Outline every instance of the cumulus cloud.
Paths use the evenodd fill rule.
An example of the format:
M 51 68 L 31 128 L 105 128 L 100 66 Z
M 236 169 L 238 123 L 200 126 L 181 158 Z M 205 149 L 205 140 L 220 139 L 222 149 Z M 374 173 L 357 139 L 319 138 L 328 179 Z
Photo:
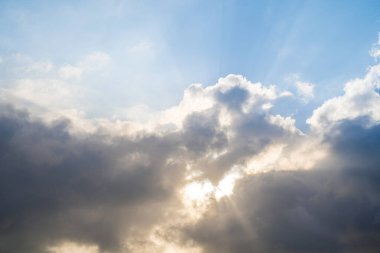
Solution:
M 319 163 L 316 169 L 305 171 L 270 172 L 248 176 L 238 182 L 233 197 L 217 202 L 213 202 L 202 219 L 195 224 L 183 228 L 185 235 L 203 246 L 204 250 L 209 253 L 218 252 L 228 253 L 233 252 L 377 252 L 380 247 L 380 203 L 379 172 L 378 167 L 380 146 L 378 142 L 374 141 L 379 135 L 380 125 L 369 128 L 363 127 L 363 119 L 345 121 L 336 127 L 337 133 L 329 135 L 326 139 L 330 144 L 330 151 L 329 156 Z
M 32 110 L 21 109 L 18 100 L 4 99 L 9 93 L 1 96 L 0 117 L 0 251 L 14 253 L 52 252 L 56 253 L 75 252 L 108 253 L 131 252 L 137 253 L 158 252 L 228 253 L 233 252 L 377 252 L 380 247 L 380 193 L 378 168 L 380 147 L 378 78 L 379 66 L 370 67 L 366 76 L 347 83 L 343 95 L 329 100 L 316 109 L 308 121 L 312 129 L 308 134 L 297 129 L 294 118 L 275 114 L 271 107 L 278 100 L 291 94 L 275 87 L 251 82 L 240 75 L 230 75 L 219 79 L 215 85 L 204 87 L 199 84 L 190 85 L 179 105 L 160 112 L 155 112 L 142 123 L 118 120 L 90 119 L 81 114 L 62 114 L 60 110 L 45 114 L 39 114 Z M 14 94 L 27 100 L 46 102 L 45 107 L 59 99 L 44 93 L 25 90 L 38 88 L 34 80 L 13 89 Z M 97 54 L 88 57 L 74 66 L 85 69 L 108 62 L 107 57 Z M 150 110 L 144 107 L 136 112 Z M 31 99 L 30 93 L 39 97 Z M 70 91 L 61 97 L 69 97 Z
M 162 115 L 172 120 L 173 128 L 160 128 L 162 121 L 156 122 L 156 131 L 136 130 L 133 135 L 123 135 L 115 132 L 115 128 L 105 128 L 99 124 L 97 130 L 73 135 L 69 129 L 76 128 L 76 123 L 64 118 L 48 123 L 21 111 L 2 104 L 1 124 L 2 142 L 1 192 L 10 192 L 1 200 L 2 212 L 0 216 L 2 227 L 1 239 L 2 251 L 13 252 L 39 252 L 57 247 L 66 241 L 97 247 L 102 251 L 117 252 L 126 248 L 129 236 L 165 222 L 160 221 L 165 212 L 176 212 L 166 207 L 170 203 L 176 207 L 181 206 L 180 192 L 185 185 L 202 180 L 209 180 L 213 185 L 217 184 L 230 169 L 239 164 L 244 165 L 249 158 L 259 153 L 266 147 L 300 136 L 300 132 L 296 132 L 292 121 L 285 123 L 286 119 L 279 116 L 273 121 L 269 112 L 261 106 L 283 95 L 273 88 L 251 83 L 242 77 L 232 75 L 219 81 L 215 86 L 204 88 L 192 86 L 185 94 L 185 98 L 179 106 Z M 209 103 L 190 106 L 189 96 L 211 101 Z M 181 112 L 185 112 L 181 120 L 169 117 Z M 191 179 L 185 179 L 196 172 L 199 175 Z
M 329 100 L 315 110 L 309 121 L 312 131 L 305 142 L 318 141 L 312 148 L 326 150 L 307 170 L 301 170 L 297 167 L 293 170 L 283 170 L 284 165 L 276 159 L 276 154 L 281 148 L 276 147 L 267 153 L 262 152 L 263 158 L 257 156 L 256 163 L 263 163 L 266 173 L 248 173 L 235 182 L 233 195 L 216 201 L 211 199 L 201 218 L 195 223 L 180 227 L 186 239 L 194 241 L 207 253 L 220 252 L 227 253 L 236 252 L 377 252 L 380 247 L 380 216 L 379 159 L 380 145 L 378 141 L 380 124 L 377 112 L 380 99 L 378 92 L 378 65 L 370 68 L 364 78 L 358 78 L 347 83 L 343 95 Z M 280 154 L 287 156 L 295 155 L 296 149 L 292 148 L 288 154 Z M 303 153 L 302 157 L 311 158 L 310 153 Z
M 354 119 L 361 116 L 368 116 L 374 124 L 380 120 L 380 102 L 379 98 L 380 76 L 380 65 L 376 65 L 371 67 L 370 67 L 365 77 L 352 80 L 347 83 L 344 88 L 344 94 L 341 96 L 335 97 L 326 101 L 319 108 L 315 109 L 312 116 L 307 121 L 314 130 L 319 131 L 327 131 L 337 123 L 343 120 L 347 120 Z

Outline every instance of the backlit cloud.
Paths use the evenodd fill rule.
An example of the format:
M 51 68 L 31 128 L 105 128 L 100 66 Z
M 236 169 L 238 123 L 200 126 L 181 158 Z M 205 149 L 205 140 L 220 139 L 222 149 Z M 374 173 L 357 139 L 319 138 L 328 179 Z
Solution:
M 176 106 L 160 111 L 150 111 L 150 115 L 141 122 L 92 117 L 69 111 L 75 102 L 64 102 L 78 92 L 75 85 L 61 76 L 62 66 L 54 78 L 17 80 L 16 85 L 2 90 L 0 113 L 0 251 L 14 253 L 54 253 L 187 252 L 201 253 L 264 252 L 377 252 L 380 247 L 379 241 L 380 231 L 379 145 L 380 127 L 379 64 L 370 68 L 365 76 L 348 82 L 345 86 L 343 95 L 329 99 L 316 109 L 309 119 L 311 130 L 308 134 L 296 128 L 296 119 L 278 114 L 272 108 L 276 101 L 290 97 L 290 92 L 274 87 L 252 82 L 239 75 L 230 75 L 219 79 L 215 85 L 205 87 L 195 83 L 185 90 L 183 98 Z M 74 66 L 85 71 L 102 67 L 111 61 L 106 54 L 96 53 L 86 57 Z M 49 113 L 25 108 L 25 101 L 48 109 Z M 308 85 L 300 86 L 300 95 L 311 95 Z

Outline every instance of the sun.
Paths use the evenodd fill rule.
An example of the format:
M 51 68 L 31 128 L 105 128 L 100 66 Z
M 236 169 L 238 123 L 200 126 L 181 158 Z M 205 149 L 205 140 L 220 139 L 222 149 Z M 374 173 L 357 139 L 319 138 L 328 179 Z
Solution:
M 229 196 L 233 194 L 234 189 L 236 181 L 242 177 L 241 173 L 234 171 L 227 174 L 219 181 L 217 185 L 213 185 L 209 180 L 193 181 L 184 186 L 183 195 L 185 201 L 190 202 L 196 204 L 201 204 L 207 202 L 211 197 L 215 197 L 217 201 L 221 199 L 221 198 Z
M 190 183 L 185 186 L 183 193 L 185 200 L 196 203 L 202 203 L 206 201 L 213 193 L 214 191 L 214 187 L 210 181 L 206 180 L 202 181 L 195 181 Z

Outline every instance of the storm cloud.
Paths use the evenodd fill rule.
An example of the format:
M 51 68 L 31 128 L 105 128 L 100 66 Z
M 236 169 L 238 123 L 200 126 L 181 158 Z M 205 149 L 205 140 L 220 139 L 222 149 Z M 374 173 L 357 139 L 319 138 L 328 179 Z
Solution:
M 306 134 L 297 129 L 294 118 L 277 115 L 270 109 L 276 100 L 292 96 L 289 92 L 251 82 L 241 76 L 231 75 L 220 79 L 217 84 L 207 87 L 192 85 L 185 92 L 183 100 L 176 106 L 161 113 L 155 121 L 143 126 L 129 122 L 103 121 L 62 116 L 59 112 L 54 119 L 33 110 L 17 109 L 17 100 L 8 100 L 0 106 L 0 251 L 13 253 L 64 252 L 61 247 L 66 242 L 95 246 L 78 252 L 167 252 L 168 247 L 176 247 L 184 252 L 225 253 L 238 252 L 377 252 L 380 248 L 380 140 L 380 121 L 376 110 L 380 103 L 380 97 L 376 91 L 379 78 L 378 65 L 370 69 L 366 77 L 347 84 L 343 96 L 324 102 L 309 119 L 310 133 Z M 339 108 L 359 106 L 339 114 Z M 91 132 L 82 129 L 92 124 Z
M 330 252 L 377 252 L 380 247 L 380 175 L 379 168 L 380 160 L 379 156 L 380 148 L 379 136 L 380 132 L 380 125 L 376 125 L 367 129 L 360 124 L 363 119 L 358 119 L 345 122 L 336 127 L 339 134 L 328 138 L 331 147 L 329 157 L 319 163 L 316 169 L 305 171 L 295 171 L 273 172 L 248 176 L 242 180 L 236 185 L 233 197 L 212 204 L 202 220 L 193 226 L 185 228 L 186 234 L 205 248 L 205 252 Z
M 1 204 L 0 219 L 1 223 L 0 252 L 42 252 L 47 245 L 63 239 L 95 243 L 103 250 L 113 251 L 118 249 L 123 239 L 121 235 L 128 234 L 127 230 L 136 224 L 141 228 L 159 218 L 163 204 L 171 198 L 173 189 L 179 183 L 177 179 L 182 172 L 175 163 L 169 164 L 166 160 L 175 153 L 176 143 L 170 135 L 160 139 L 154 136 L 147 136 L 134 140 L 120 138 L 111 140 L 106 136 L 91 135 L 80 138 L 71 136 L 66 129 L 69 123 L 65 121 L 54 122 L 50 127 L 41 122 L 31 120 L 25 112 L 17 111 L 8 106 L 2 105 L 0 121 L 1 141 L 1 175 L 0 180 Z M 170 175 L 170 180 L 163 175 Z

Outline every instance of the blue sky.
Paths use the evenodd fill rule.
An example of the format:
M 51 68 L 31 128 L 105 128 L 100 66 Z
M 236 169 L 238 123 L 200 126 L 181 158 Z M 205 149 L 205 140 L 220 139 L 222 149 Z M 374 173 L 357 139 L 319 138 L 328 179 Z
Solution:
M 129 107 L 138 104 L 145 104 L 157 111 L 175 105 L 181 99 L 184 89 L 192 83 L 201 83 L 206 86 L 215 84 L 218 79 L 232 73 L 242 75 L 254 82 L 274 84 L 283 89 L 294 89 L 289 77 L 297 74 L 300 79 L 314 84 L 315 98 L 301 111 L 278 109 L 281 113 L 298 115 L 302 122 L 310 115 L 311 110 L 327 98 L 339 94 L 345 82 L 351 78 L 363 75 L 366 69 L 374 60 L 367 54 L 372 44 L 376 42 L 380 25 L 380 2 L 374 1 L 159 1 L 65 1 L 0 1 L 0 54 L 3 58 L 15 54 L 20 54 L 31 58 L 35 61 L 48 61 L 55 65 L 73 64 L 92 52 L 105 52 L 113 61 L 107 69 L 92 74 L 91 78 L 81 81 L 81 86 L 90 86 L 93 93 L 85 97 L 94 108 L 88 111 L 95 115 L 106 115 L 113 108 Z M 96 107 L 95 103 L 102 103 L 101 108 Z M 10 78 L 18 78 L 13 73 Z M 3 80 L 8 75 L 3 73 Z

